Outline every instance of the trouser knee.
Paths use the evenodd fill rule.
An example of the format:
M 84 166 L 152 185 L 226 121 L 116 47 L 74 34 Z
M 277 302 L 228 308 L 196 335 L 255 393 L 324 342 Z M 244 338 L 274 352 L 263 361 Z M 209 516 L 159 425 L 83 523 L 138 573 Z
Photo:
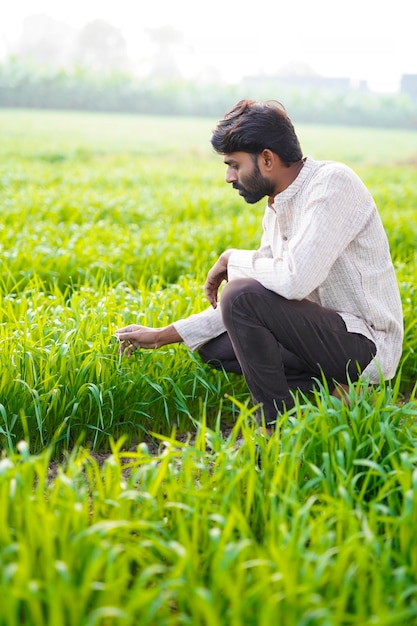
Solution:
M 233 307 L 236 306 L 239 296 L 243 295 L 247 296 L 240 301 L 247 303 L 251 295 L 259 292 L 262 287 L 258 281 L 250 278 L 239 278 L 231 281 L 224 287 L 221 297 L 221 307 L 223 319 L 225 323 L 229 316 Z

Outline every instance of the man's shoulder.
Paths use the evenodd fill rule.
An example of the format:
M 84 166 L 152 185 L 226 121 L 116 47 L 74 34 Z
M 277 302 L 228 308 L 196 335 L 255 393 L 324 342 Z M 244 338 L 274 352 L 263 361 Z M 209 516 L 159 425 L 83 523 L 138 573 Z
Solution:
M 353 169 L 346 164 L 342 162 L 333 160 L 315 160 L 307 156 L 306 162 L 306 166 L 308 164 L 312 170 L 318 173 L 322 173 L 324 175 L 328 175 L 339 172 L 343 173 L 354 174 Z
M 338 180 L 341 182 L 346 182 L 351 181 L 360 182 L 360 178 L 353 169 L 346 164 L 338 161 L 330 160 L 314 160 L 309 158 L 305 161 L 310 171 L 311 178 L 317 181 L 321 181 L 331 179 Z

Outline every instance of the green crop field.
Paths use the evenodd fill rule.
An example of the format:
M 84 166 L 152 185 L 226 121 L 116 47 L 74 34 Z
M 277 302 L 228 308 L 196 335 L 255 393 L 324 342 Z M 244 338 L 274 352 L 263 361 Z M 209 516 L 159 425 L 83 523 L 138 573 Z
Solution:
M 417 626 L 417 403 L 415 399 L 417 340 L 415 317 L 417 306 L 417 134 L 402 131 L 304 126 L 297 129 L 305 155 L 344 161 L 356 170 L 373 193 L 388 235 L 403 300 L 405 333 L 403 356 L 396 378 L 371 389 L 352 388 L 350 410 L 324 388 L 310 397 L 297 396 L 295 411 L 282 417 L 281 427 L 268 442 L 256 436 L 247 388 L 240 377 L 211 370 L 182 345 L 135 353 L 131 359 L 121 358 L 111 336 L 117 328 L 135 322 L 158 327 L 206 307 L 203 289 L 205 274 L 220 252 L 229 247 L 251 248 L 259 243 L 263 203 L 250 207 L 225 183 L 223 161 L 210 150 L 209 137 L 216 120 L 0 110 L 0 361 L 0 626 L 271 626 Z M 233 442 L 243 433 L 244 445 L 237 449 Z

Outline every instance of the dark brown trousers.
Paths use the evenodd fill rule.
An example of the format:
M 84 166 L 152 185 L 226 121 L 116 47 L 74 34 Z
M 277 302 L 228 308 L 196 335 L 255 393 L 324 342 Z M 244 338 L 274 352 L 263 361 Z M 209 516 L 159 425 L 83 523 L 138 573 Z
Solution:
M 272 424 L 283 410 L 295 405 L 290 391 L 299 389 L 305 392 L 311 391 L 319 381 L 326 380 L 331 391 L 337 382 L 344 384 L 357 381 L 361 372 L 376 354 L 376 345 L 362 334 L 348 332 L 344 322 L 338 313 L 307 300 L 288 300 L 264 287 L 254 279 L 236 279 L 227 284 L 221 296 L 221 307 L 223 319 L 227 332 L 210 341 L 199 349 L 201 358 L 215 368 L 237 373 L 243 373 L 254 403 L 262 405 L 262 412 L 258 411 L 257 418 L 261 419 L 263 413 L 266 424 Z

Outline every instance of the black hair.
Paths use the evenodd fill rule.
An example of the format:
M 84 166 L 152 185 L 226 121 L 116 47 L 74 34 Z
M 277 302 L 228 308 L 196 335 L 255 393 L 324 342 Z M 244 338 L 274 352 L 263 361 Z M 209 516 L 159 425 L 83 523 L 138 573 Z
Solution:
M 278 155 L 284 164 L 288 166 L 292 163 L 299 161 L 303 158 L 301 147 L 293 125 L 285 110 L 284 106 L 279 102 L 274 100 L 269 100 L 262 103 L 246 99 L 240 101 L 230 109 L 218 123 L 213 132 L 211 143 L 216 152 L 223 155 L 241 151 L 256 155 L 260 154 L 264 149 L 268 149 Z

